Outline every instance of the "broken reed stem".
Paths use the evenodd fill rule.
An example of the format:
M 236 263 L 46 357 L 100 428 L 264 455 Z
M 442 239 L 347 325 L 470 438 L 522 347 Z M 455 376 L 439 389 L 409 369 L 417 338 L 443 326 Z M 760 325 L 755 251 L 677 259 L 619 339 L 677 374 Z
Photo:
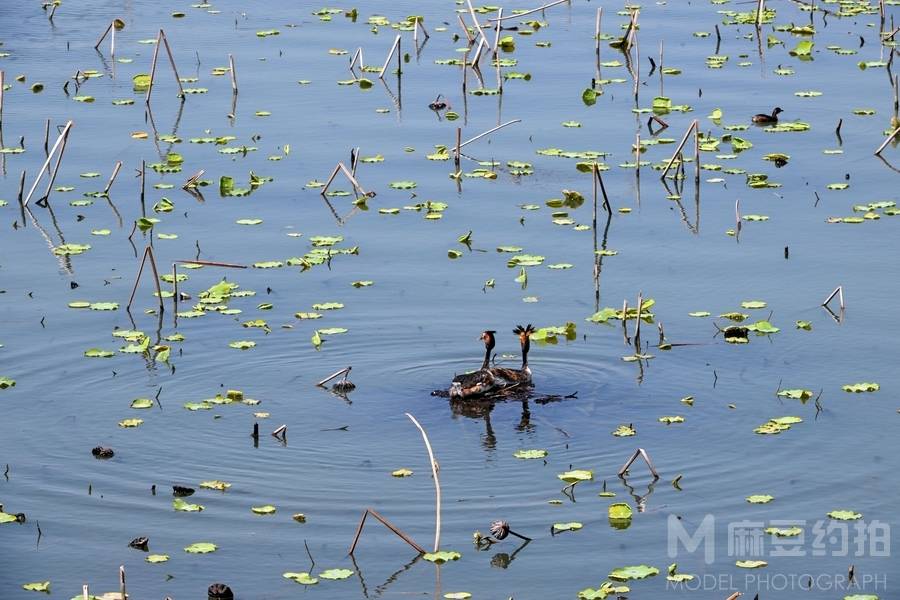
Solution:
M 699 128 L 699 122 L 695 119 L 694 134 L 694 150 L 695 172 L 695 183 L 699 184 L 700 178 L 700 151 Z
M 498 10 L 498 16 L 499 20 L 496 22 L 494 43 L 493 52 L 493 56 L 496 60 L 498 54 L 499 48 L 500 35 L 502 27 L 500 21 L 502 18 L 503 13 L 503 9 L 501 6 Z
M 48 183 L 46 191 L 43 197 L 45 201 L 49 199 L 51 193 L 56 179 L 67 144 L 68 134 L 67 131 L 63 137 L 62 144 L 59 149 L 57 160 Z
M 352 368 L 350 365 L 332 374 L 320 381 L 316 383 L 316 387 L 321 387 L 330 381 L 339 376 L 344 375 L 348 375 Z
M 125 570 L 124 565 L 120 565 L 119 570 L 119 580 L 120 596 L 120 600 L 126 600 L 126 585 Z
M 655 479 L 659 479 L 659 475 L 654 467 L 648 453 L 642 448 L 638 448 L 618 472 L 619 477 L 624 478 L 624 476 L 628 470 L 639 457 L 643 458 Z
M 629 342 L 628 332 L 627 325 L 627 316 L 628 304 L 627 299 L 623 299 L 622 317 L 623 333 L 624 343 L 627 345 Z
M 416 19 L 416 24 L 421 30 L 424 35 L 426 40 L 430 38 L 430 34 L 427 31 L 422 20 L 421 20 Z
M 418 421 L 409 413 L 404 413 L 421 432 L 429 457 L 435 486 L 436 500 L 435 508 L 436 512 L 435 538 L 434 545 L 434 552 L 438 551 L 440 547 L 441 519 L 441 491 L 438 473 L 438 465 L 435 459 L 429 439 L 424 429 Z
M 740 201 L 740 199 L 736 199 L 735 206 L 735 214 L 736 226 L 739 227 L 741 222 Z
M 457 13 L 458 20 L 468 41 L 469 45 L 475 42 L 470 32 L 461 15 Z
M 83 585 L 82 594 L 82 600 L 89 600 L 89 585 L 85 584 Z
M 838 285 L 835 289 L 826 299 L 822 304 L 822 306 L 827 306 L 834 297 L 838 294 L 839 301 L 839 305 L 842 311 L 845 308 L 843 298 L 842 285 Z
M 195 264 L 207 266 L 211 266 L 229 268 L 235 268 L 244 269 L 249 268 L 245 265 L 235 264 L 229 263 L 208 261 L 198 260 L 176 260 L 175 263 L 182 264 Z
M 600 54 L 600 38 L 601 28 L 602 10 L 602 6 L 597 8 L 595 23 L 595 52 L 598 63 L 599 62 Z
M 146 217 L 145 204 L 145 183 L 146 165 L 145 160 L 142 160 L 141 165 L 140 177 L 141 181 L 140 197 L 140 201 L 142 210 L 142 217 Z
M 36 178 L 28 193 L 23 205 L 26 207 L 43 174 L 44 170 L 48 169 L 52 157 L 58 148 L 64 141 L 68 135 L 69 131 L 73 125 L 73 121 L 69 120 L 57 139 L 53 147 L 48 154 L 44 163 L 40 169 Z
M 900 127 L 898 127 L 890 134 L 887 137 L 884 141 L 874 153 L 877 157 L 881 153 L 894 138 L 900 134 Z
M 122 161 L 117 161 L 112 174 L 103 192 L 104 195 L 108 195 L 111 188 L 122 166 Z
M 115 20 L 113 20 L 111 24 L 111 30 L 110 28 L 111 35 L 110 54 L 114 59 L 115 53 L 115 30 L 116 32 Z
M 479 22 L 474 10 L 471 0 L 466 0 L 469 11 L 474 24 L 481 36 L 484 41 L 490 46 L 486 36 Z M 491 48 L 492 51 L 496 52 L 496 49 Z
M 455 164 L 456 172 L 460 172 L 460 160 L 461 138 L 461 128 L 457 126 L 456 135 L 456 143 L 455 160 Z
M 177 314 L 179 298 L 178 282 L 177 263 L 172 263 L 173 290 L 173 309 Z
M 497 126 L 478 135 L 462 143 L 457 145 L 457 152 L 463 147 L 475 141 L 509 125 L 521 122 L 521 119 L 515 119 Z
M 756 23 L 757 27 L 761 24 L 764 10 L 765 0 L 758 0 L 757 10 Z
M 166 35 L 163 30 L 160 30 L 160 35 L 165 45 L 167 53 L 179 90 L 179 97 L 183 99 L 185 96 L 181 81 L 177 71 L 173 54 Z
M 18 194 L 18 201 L 20 208 L 24 209 L 23 199 L 26 174 L 26 170 L 23 169 L 22 174 L 21 172 Z
M 605 187 L 603 179 L 598 165 L 595 162 L 593 168 L 596 175 L 596 178 L 599 183 L 600 187 L 604 200 L 604 208 L 610 216 L 612 212 L 611 207 Z
M 126 308 L 129 310 L 133 302 L 145 264 L 149 258 L 150 263 L 154 278 L 154 282 L 156 289 L 159 302 L 160 312 L 164 310 L 162 293 L 159 281 L 159 276 L 153 251 L 152 246 L 148 245 L 145 249 L 130 297 Z
M 477 68 L 478 64 L 479 64 L 482 51 L 485 44 L 485 40 L 483 38 L 479 38 L 479 43 L 476 48 L 475 54 L 473 55 L 472 64 L 473 68 Z
M 0 70 L 0 127 L 2 127 L 3 104 L 4 92 L 5 80 L 4 82 L 5 75 L 4 71 Z
M 637 303 L 637 314 L 635 332 L 634 337 L 635 353 L 638 354 L 640 353 L 640 340 L 641 318 L 641 312 L 643 300 L 642 296 L 642 292 L 639 292 Z
M 421 554 L 425 554 L 426 551 L 402 531 L 387 520 L 387 519 L 371 508 L 367 508 L 362 517 L 357 528 L 353 541 L 349 550 L 348 555 L 352 555 L 357 545 L 363 529 L 367 516 L 371 516 L 380 522 L 392 532 L 399 537 L 414 549 Z
M 161 34 L 162 30 L 160 30 L 157 37 L 153 55 L 152 58 L 148 89 L 145 98 L 145 103 L 149 104 L 153 88 L 154 83 L 159 51 Z
M 551 2 L 530 10 L 503 17 L 498 14 L 499 17 L 488 19 L 488 22 L 499 22 L 508 19 L 516 18 L 544 10 L 551 7 L 565 2 L 569 2 L 571 0 L 556 0 Z
M 234 63 L 233 54 L 228 55 L 229 60 L 231 81 L 232 89 L 234 94 L 238 94 L 238 88 L 236 78 L 236 73 Z
M 692 131 L 696 131 L 698 127 L 698 120 L 695 119 L 691 124 L 685 133 L 677 148 L 673 154 L 662 174 L 660 179 L 664 179 L 678 156 L 682 151 Z
M 98 40 L 94 47 L 95 50 L 98 50 L 101 44 L 114 26 L 113 22 L 111 22 L 104 31 Z
M 50 119 L 47 119 L 45 125 L 45 134 L 44 145 L 45 155 L 49 155 L 49 139 L 50 123 Z
M 395 51 L 399 52 L 399 47 L 401 38 L 401 34 L 398 34 L 389 52 L 378 77 L 383 80 L 387 68 L 389 63 L 393 56 Z

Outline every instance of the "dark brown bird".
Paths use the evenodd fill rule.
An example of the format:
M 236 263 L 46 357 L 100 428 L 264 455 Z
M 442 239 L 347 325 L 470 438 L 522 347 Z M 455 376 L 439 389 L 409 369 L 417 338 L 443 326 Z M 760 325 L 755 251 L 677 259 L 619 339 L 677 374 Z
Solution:
M 784 111 L 779 107 L 775 107 L 772 112 L 771 115 L 762 113 L 754 115 L 752 118 L 752 122 L 757 123 L 778 123 L 778 114 Z
M 503 387 L 510 385 L 531 383 L 532 373 L 527 361 L 528 353 L 530 349 L 530 336 L 536 331 L 531 323 L 525 327 L 518 325 L 513 331 L 519 338 L 522 357 L 522 366 L 519 370 L 498 367 L 489 369 L 495 377 L 503 381 Z
M 482 332 L 480 339 L 485 343 L 485 354 L 482 366 L 479 370 L 461 375 L 456 376 L 452 381 L 449 392 L 451 399 L 463 399 L 486 394 L 498 386 L 498 381 L 489 368 L 490 356 L 495 344 L 495 331 L 487 330 Z

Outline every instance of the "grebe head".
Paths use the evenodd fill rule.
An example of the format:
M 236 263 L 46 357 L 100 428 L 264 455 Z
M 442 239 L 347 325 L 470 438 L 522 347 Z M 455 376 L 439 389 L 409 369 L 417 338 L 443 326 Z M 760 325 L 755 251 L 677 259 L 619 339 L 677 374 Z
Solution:
M 518 335 L 522 351 L 522 368 L 527 370 L 527 355 L 530 348 L 530 337 L 535 331 L 534 327 L 530 323 L 525 327 L 517 325 L 513 332 L 514 334 Z
M 775 107 L 772 113 L 772 116 L 775 117 L 779 114 L 783 112 L 784 112 L 782 108 L 778 107 Z

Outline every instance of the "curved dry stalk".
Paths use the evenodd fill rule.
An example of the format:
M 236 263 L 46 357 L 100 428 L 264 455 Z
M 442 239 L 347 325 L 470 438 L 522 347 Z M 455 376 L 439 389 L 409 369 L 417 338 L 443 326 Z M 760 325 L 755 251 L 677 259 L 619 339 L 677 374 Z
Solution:
M 433 451 L 428 437 L 424 429 L 418 421 L 409 413 L 404 414 L 411 420 L 421 433 L 428 453 L 435 485 L 436 499 L 436 524 L 434 548 L 434 552 L 438 551 L 440 547 L 441 517 L 441 491 L 438 473 L 438 465 L 434 457 Z

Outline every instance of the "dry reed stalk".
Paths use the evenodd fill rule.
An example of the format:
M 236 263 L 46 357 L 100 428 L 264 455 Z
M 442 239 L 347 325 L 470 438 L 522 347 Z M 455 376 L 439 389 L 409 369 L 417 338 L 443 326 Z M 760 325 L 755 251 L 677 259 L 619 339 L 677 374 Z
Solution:
M 376 519 L 380 522 L 414 549 L 421 554 L 425 554 L 426 551 L 402 531 L 387 520 L 387 519 L 371 508 L 367 508 L 364 512 L 359 523 L 352 543 L 347 555 L 352 555 L 357 545 L 363 530 L 366 519 L 369 515 Z
M 398 76 L 400 71 L 400 56 L 399 54 L 400 50 L 401 36 L 402 35 L 398 34 L 389 52 L 382 68 L 379 75 L 379 79 L 383 79 L 387 68 L 389 63 L 395 52 L 398 52 Z
M 434 457 L 433 451 L 427 434 L 419 422 L 409 413 L 404 413 L 421 432 L 429 457 L 432 472 L 435 486 L 436 500 L 435 508 L 436 512 L 435 539 L 434 544 L 434 552 L 438 551 L 440 547 L 441 523 L 441 491 L 438 473 L 438 464 Z
M 238 93 L 238 88 L 237 84 L 235 67 L 234 63 L 233 54 L 228 54 L 229 62 L 229 66 L 232 89 L 234 94 Z
M 643 459 L 648 466 L 651 473 L 655 479 L 660 478 L 647 452 L 642 448 L 638 448 L 624 465 L 620 469 L 618 472 L 618 477 L 623 477 L 628 470 L 639 457 Z
M 900 134 L 900 127 L 898 127 L 890 134 L 887 137 L 884 141 L 874 153 L 877 157 L 897 135 Z
M 108 195 L 111 188 L 122 166 L 122 161 L 117 161 L 112 174 L 103 192 L 104 195 Z
M 681 152 L 692 131 L 696 132 L 698 125 L 698 120 L 695 119 L 691 124 L 685 133 L 677 148 L 673 154 L 662 174 L 661 179 L 665 178 L 676 159 Z
M 69 120 L 63 130 L 58 137 L 54 145 L 48 155 L 44 163 L 40 169 L 36 178 L 24 202 L 26 207 L 28 203 L 43 175 L 44 170 L 48 169 L 51 160 L 56 151 L 68 136 L 69 131 L 75 122 Z
M 553 6 L 567 2 L 571 0 L 555 0 L 555 1 L 548 3 L 536 8 L 504 17 L 497 15 L 499 17 L 488 19 L 488 22 L 499 22 L 508 19 L 520 17 L 537 12 L 542 11 Z
M 509 125 L 521 122 L 521 119 L 515 119 L 497 126 L 478 135 L 462 143 L 457 145 L 457 152 L 463 147 Z

